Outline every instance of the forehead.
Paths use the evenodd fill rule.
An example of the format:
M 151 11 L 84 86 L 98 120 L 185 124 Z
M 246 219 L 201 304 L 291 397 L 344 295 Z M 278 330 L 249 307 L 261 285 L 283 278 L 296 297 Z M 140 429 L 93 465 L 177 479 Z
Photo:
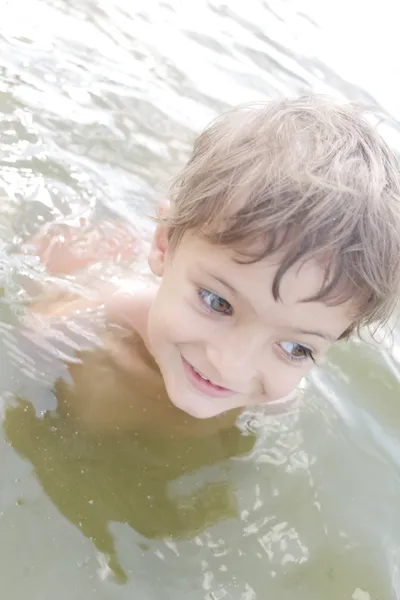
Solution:
M 179 247 L 180 261 L 185 263 L 188 268 L 193 267 L 207 270 L 212 274 L 223 273 L 226 280 L 233 280 L 237 284 L 251 292 L 253 288 L 257 291 L 269 289 L 271 284 L 280 265 L 280 255 L 272 255 L 254 262 L 249 262 L 237 251 L 231 248 L 210 243 L 202 237 L 186 234 Z M 281 302 L 286 303 L 293 303 L 300 302 L 307 298 L 315 296 L 319 291 L 324 280 L 324 269 L 315 261 L 308 261 L 289 270 L 283 279 L 280 288 Z
M 315 260 L 295 265 L 287 271 L 281 281 L 279 291 L 279 301 L 275 302 L 272 296 L 272 286 L 277 270 L 280 265 L 280 255 L 272 255 L 253 263 L 240 262 L 244 257 L 233 249 L 213 244 L 199 236 L 185 234 L 178 249 L 183 266 L 189 274 L 210 276 L 221 280 L 233 288 L 236 293 L 249 302 L 256 311 L 262 314 L 266 308 L 270 309 L 272 301 L 282 309 L 291 309 L 294 318 L 313 314 L 321 320 L 334 318 L 339 321 L 338 328 L 344 327 L 338 335 L 348 327 L 354 319 L 356 310 L 351 302 L 345 302 L 336 306 L 329 306 L 322 301 L 312 302 L 304 301 L 317 295 L 323 285 L 325 273 L 323 266 Z

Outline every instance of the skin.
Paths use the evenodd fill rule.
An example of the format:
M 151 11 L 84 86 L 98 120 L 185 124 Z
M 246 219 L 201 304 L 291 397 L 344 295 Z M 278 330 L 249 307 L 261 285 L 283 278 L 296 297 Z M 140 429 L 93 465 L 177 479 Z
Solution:
M 240 264 L 234 249 L 215 246 L 188 231 L 173 252 L 168 243 L 168 232 L 164 224 L 156 228 L 148 260 L 154 278 L 130 290 L 122 287 L 102 298 L 108 319 L 124 328 L 125 335 L 119 337 L 110 330 L 104 337 L 104 349 L 90 352 L 79 365 L 71 365 L 70 369 L 75 384 L 73 390 L 65 388 L 59 393 L 81 420 L 96 427 L 134 427 L 143 419 L 151 422 L 161 419 L 187 431 L 198 428 L 202 430 L 230 426 L 242 408 L 276 402 L 291 394 L 299 382 L 353 321 L 354 307 L 349 303 L 329 307 L 322 302 L 305 302 L 319 290 L 323 280 L 323 270 L 315 260 L 291 269 L 282 280 L 279 300 L 272 297 L 272 283 L 278 264 L 277 257 L 269 257 L 252 264 Z M 37 304 L 35 308 L 37 314 L 50 318 L 75 313 L 89 304 L 87 300 L 74 299 L 67 302 Z M 69 257 L 69 271 L 74 271 L 74 262 Z M 53 271 L 60 272 L 56 260 Z M 52 259 L 47 252 L 46 259 L 49 265 Z M 62 260 L 62 248 L 56 250 Z M 79 268 L 82 264 L 82 252 L 79 257 Z M 209 381 L 204 389 L 204 377 Z

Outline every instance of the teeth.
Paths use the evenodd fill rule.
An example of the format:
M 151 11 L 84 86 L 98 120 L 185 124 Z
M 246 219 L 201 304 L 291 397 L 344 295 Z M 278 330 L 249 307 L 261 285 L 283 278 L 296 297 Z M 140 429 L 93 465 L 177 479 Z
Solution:
M 193 367 L 194 370 L 202 379 L 211 383 L 211 381 L 207 378 L 202 375 L 198 370 Z

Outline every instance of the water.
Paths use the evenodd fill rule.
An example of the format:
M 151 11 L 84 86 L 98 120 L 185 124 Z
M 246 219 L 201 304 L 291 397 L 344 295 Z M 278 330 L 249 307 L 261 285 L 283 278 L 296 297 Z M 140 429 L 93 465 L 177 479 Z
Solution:
M 54 382 L 65 374 L 62 362 L 31 354 L 19 344 L 17 327 L 28 298 L 44 275 L 32 259 L 14 252 L 44 222 L 80 211 L 92 219 L 115 217 L 130 220 L 147 235 L 151 227 L 147 215 L 165 192 L 167 182 L 187 157 L 194 136 L 215 114 L 233 104 L 311 90 L 374 104 L 382 119 L 382 133 L 399 148 L 400 105 L 398 99 L 397 6 L 387 0 L 367 6 L 363 3 L 280 0 L 185 1 L 63 0 L 1 0 L 0 36 L 0 172 L 2 192 L 0 267 L 1 282 L 0 387 L 4 424 L 1 440 L 0 503 L 0 575 L 3 597 L 12 600 L 164 598 L 203 600 L 387 600 L 400 598 L 400 436 L 398 336 L 379 350 L 356 341 L 332 350 L 323 368 L 313 374 L 305 386 L 304 406 L 300 413 L 244 420 L 245 436 L 232 429 L 223 435 L 189 440 L 170 439 L 162 429 L 103 436 L 78 431 L 65 416 L 55 416 Z

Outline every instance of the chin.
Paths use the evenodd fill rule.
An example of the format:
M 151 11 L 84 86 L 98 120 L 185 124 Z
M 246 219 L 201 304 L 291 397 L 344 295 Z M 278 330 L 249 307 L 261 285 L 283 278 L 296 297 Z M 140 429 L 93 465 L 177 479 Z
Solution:
M 211 412 L 205 408 L 202 404 L 202 398 L 196 398 L 189 402 L 187 400 L 179 401 L 179 399 L 174 399 L 174 394 L 169 395 L 169 396 L 172 403 L 175 407 L 184 412 L 190 416 L 197 419 L 206 419 L 214 417 L 220 413 Z
M 185 403 L 177 403 L 173 402 L 174 405 L 179 409 L 194 418 L 199 419 L 206 419 L 211 418 L 218 415 L 214 414 L 211 414 L 207 411 L 201 410 L 201 408 L 197 406 L 189 405 L 189 406 Z

